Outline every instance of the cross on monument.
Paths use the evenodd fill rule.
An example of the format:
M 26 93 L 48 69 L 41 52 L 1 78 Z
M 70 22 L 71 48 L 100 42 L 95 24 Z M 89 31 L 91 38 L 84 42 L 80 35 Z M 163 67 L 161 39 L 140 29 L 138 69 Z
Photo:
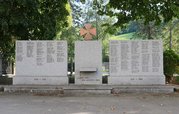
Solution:
M 92 27 L 92 25 L 90 24 L 85 24 L 83 28 L 80 29 L 80 35 L 84 37 L 84 40 L 91 40 L 93 36 L 96 36 L 96 28 Z

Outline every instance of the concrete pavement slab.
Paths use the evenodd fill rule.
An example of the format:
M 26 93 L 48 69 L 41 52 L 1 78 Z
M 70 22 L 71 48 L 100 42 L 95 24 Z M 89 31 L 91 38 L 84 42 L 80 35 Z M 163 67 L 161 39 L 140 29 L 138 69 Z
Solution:
M 178 104 L 179 106 L 179 93 L 165 94 L 160 94 L 144 93 L 146 94 L 133 93 L 127 94 L 125 93 L 117 95 L 88 95 L 82 96 L 84 95 L 78 96 L 37 96 L 26 94 L 13 94 L 1 93 L 0 96 L 0 106 L 1 114 L 177 114 L 179 111 Z

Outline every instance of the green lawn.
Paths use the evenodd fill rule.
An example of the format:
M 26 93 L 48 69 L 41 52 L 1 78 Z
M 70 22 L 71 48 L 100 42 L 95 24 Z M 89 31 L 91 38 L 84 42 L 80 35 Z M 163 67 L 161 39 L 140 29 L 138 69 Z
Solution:
M 113 36 L 109 39 L 112 40 L 129 40 L 131 37 L 132 39 L 132 37 L 134 33 L 135 32 L 132 33 L 124 34 L 116 36 Z

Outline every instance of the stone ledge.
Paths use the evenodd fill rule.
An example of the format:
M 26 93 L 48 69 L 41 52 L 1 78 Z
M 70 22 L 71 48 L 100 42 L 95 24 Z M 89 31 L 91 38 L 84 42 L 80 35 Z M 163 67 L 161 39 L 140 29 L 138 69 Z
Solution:
M 143 86 L 145 87 L 140 86 L 136 87 L 138 86 L 131 87 L 133 86 L 125 86 L 127 87 L 123 86 L 125 87 L 117 87 L 112 89 L 111 92 L 113 94 L 128 93 L 173 93 L 174 91 L 174 87 L 172 86 Z
M 64 89 L 64 95 L 110 95 L 111 94 L 111 90 L 107 89 L 84 89 L 86 90 L 80 89 Z
M 26 92 L 27 93 L 44 94 L 48 94 L 48 93 L 53 95 L 62 94 L 66 95 L 87 94 L 112 94 L 129 93 L 170 93 L 174 92 L 174 86 L 162 85 L 151 85 L 135 86 L 127 85 L 129 86 L 120 85 L 122 86 L 112 85 L 84 85 L 86 86 L 79 85 L 57 86 L 59 85 L 54 86 L 42 85 L 15 85 L 11 86 L 5 86 L 4 89 L 5 92 L 13 93 L 14 92 L 22 93 Z
M 5 86 L 4 88 L 4 92 L 9 93 L 27 93 L 37 95 L 51 95 L 49 96 L 53 95 L 57 96 L 59 95 L 63 95 L 64 93 L 64 92 L 63 88 L 59 87 L 55 87 L 41 86 L 27 86 L 20 85 L 16 86 Z

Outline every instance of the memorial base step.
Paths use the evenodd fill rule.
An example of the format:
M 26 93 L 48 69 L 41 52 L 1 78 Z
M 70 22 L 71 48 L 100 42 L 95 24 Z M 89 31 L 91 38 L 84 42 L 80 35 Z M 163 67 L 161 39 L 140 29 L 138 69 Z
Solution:
M 17 93 L 21 94 L 25 93 L 39 95 L 63 95 L 64 93 L 64 92 L 63 88 L 56 86 L 41 86 L 35 85 L 37 86 L 31 85 L 15 85 L 11 86 L 5 86 L 4 88 L 4 92 L 9 93 Z
M 174 91 L 174 86 L 163 86 L 160 85 L 156 86 L 121 86 L 113 88 L 111 91 L 112 94 L 128 93 L 173 93 Z
M 13 93 L 31 93 L 35 94 L 54 95 L 82 95 L 95 94 L 104 95 L 126 93 L 170 93 L 174 92 L 174 86 L 164 85 L 152 85 L 134 86 L 127 86 L 117 85 L 119 86 L 113 85 L 109 85 L 105 84 L 103 85 L 76 85 L 58 86 L 51 86 L 43 85 L 45 86 L 39 85 L 20 85 L 4 86 L 4 92 Z

